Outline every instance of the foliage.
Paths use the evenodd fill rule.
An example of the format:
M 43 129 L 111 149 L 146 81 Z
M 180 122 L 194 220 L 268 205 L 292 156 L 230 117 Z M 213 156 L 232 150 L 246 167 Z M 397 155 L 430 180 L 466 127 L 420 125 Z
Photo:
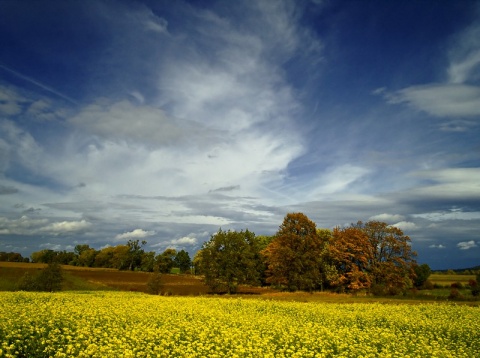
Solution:
M 174 261 L 176 265 L 180 270 L 180 273 L 185 273 L 190 272 L 190 267 L 191 269 L 192 262 L 189 255 L 185 250 L 180 250 L 175 256 Z
M 44 291 L 49 292 L 60 291 L 62 286 L 63 278 L 63 274 L 61 266 L 55 262 L 48 264 L 48 266 L 35 275 L 31 275 L 27 271 L 20 281 L 18 285 L 18 290 L 29 291 Z
M 211 236 L 210 240 L 204 244 L 197 258 L 201 271 L 205 277 L 205 283 L 214 291 L 223 291 L 225 290 L 229 293 L 236 293 L 239 284 L 258 284 L 260 276 L 259 245 L 254 233 L 247 231 L 224 231 L 220 230 Z
M 144 250 L 141 248 L 147 244 L 147 243 L 144 239 L 140 244 L 139 240 L 128 240 L 127 245 L 128 249 L 129 247 L 127 258 L 128 268 L 131 272 L 135 269 L 140 267 L 141 263 L 142 255 L 144 254 Z
M 162 279 L 162 274 L 158 272 L 154 272 L 150 277 L 147 283 L 147 289 L 148 293 L 152 294 L 157 295 L 160 293 L 163 286 Z
M 149 272 L 153 272 L 155 267 L 155 252 L 151 251 L 151 252 L 144 252 L 141 258 L 140 270 L 142 271 Z
M 414 282 L 414 286 L 418 288 L 423 287 L 427 281 L 431 274 L 431 270 L 428 264 L 424 264 L 420 265 L 415 265 L 414 268 L 415 277 Z
M 405 305 L 401 304 L 307 304 L 300 302 L 284 302 L 253 299 L 232 299 L 196 297 L 163 297 L 124 292 L 95 292 L 46 294 L 25 292 L 1 292 L 0 297 L 0 356 L 13 357 L 236 357 L 477 357 L 480 350 L 480 312 L 478 307 L 438 304 Z
M 174 267 L 175 263 L 174 259 L 177 253 L 176 250 L 170 248 L 165 250 L 162 254 L 158 255 L 155 260 L 155 270 L 159 271 L 161 273 L 170 273 L 171 269 Z
M 308 217 L 301 213 L 291 213 L 286 215 L 283 222 L 273 240 L 262 252 L 266 258 L 267 264 L 267 282 L 277 286 L 284 287 L 288 290 L 292 291 L 299 290 L 312 291 L 318 288 L 323 281 L 323 266 L 325 259 L 325 253 L 326 242 L 321 240 L 317 233 L 315 224 Z
M 24 258 L 20 253 L 14 252 L 2 252 L 4 251 L 0 252 L 0 261 L 5 262 L 28 262 L 29 260 L 28 258 Z
M 416 253 L 411 250 L 409 237 L 403 234 L 400 229 L 378 221 L 372 221 L 365 223 L 359 222 L 346 228 L 335 228 L 329 250 L 339 273 L 336 285 L 352 291 L 374 288 L 376 294 L 395 294 L 411 286 L 411 279 L 414 275 L 413 271 Z

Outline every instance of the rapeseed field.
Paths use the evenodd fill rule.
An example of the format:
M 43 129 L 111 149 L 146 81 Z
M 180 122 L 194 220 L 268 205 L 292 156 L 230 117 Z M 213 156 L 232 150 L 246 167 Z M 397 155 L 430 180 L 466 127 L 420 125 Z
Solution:
M 478 357 L 480 350 L 480 308 L 447 304 L 396 305 L 373 303 L 336 304 L 269 301 L 256 299 L 201 297 L 165 297 L 126 292 L 42 293 L 20 292 L 0 292 L 0 357 Z

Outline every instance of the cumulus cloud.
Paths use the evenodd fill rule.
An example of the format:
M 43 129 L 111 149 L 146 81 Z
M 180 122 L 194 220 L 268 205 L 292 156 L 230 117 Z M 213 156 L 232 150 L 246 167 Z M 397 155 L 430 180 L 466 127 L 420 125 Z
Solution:
M 180 238 L 171 240 L 170 243 L 172 245 L 176 245 L 183 246 L 181 245 L 188 246 L 192 246 L 196 244 L 197 244 L 197 239 L 194 237 L 185 236 L 185 237 Z
M 135 229 L 135 230 L 116 235 L 115 239 L 119 240 L 140 239 L 146 238 L 146 237 L 155 235 L 155 231 L 148 231 L 141 229 Z
M 444 249 L 447 247 L 442 244 L 433 244 L 428 246 L 430 247 L 429 248 L 440 249 Z
M 470 241 L 462 242 L 457 243 L 457 247 L 461 250 L 468 250 L 473 248 L 478 247 L 477 243 L 474 242 L 476 241 L 471 240 Z

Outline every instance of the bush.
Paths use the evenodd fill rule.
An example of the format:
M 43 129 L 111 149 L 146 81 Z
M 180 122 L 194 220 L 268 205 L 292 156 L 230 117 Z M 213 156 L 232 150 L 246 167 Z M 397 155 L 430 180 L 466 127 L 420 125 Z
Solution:
M 49 263 L 48 266 L 35 275 L 31 275 L 30 273 L 26 272 L 19 282 L 18 287 L 19 290 L 28 291 L 44 291 L 49 292 L 60 291 L 63 281 L 63 273 L 60 265 L 56 263 Z
M 451 284 L 451 288 L 457 289 L 461 289 L 465 287 L 463 285 L 462 283 L 457 281 L 458 282 L 455 282 Z
M 454 288 L 452 288 L 448 297 L 450 299 L 459 299 L 463 298 L 463 296 L 459 291 L 458 289 Z
M 152 274 L 147 283 L 147 289 L 148 293 L 156 295 L 158 295 L 161 291 L 163 284 L 161 278 L 162 275 L 158 272 L 156 272 Z
M 427 290 L 431 290 L 435 288 L 435 286 L 430 280 L 426 280 L 423 284 L 422 288 Z
M 469 284 L 471 291 L 472 295 L 475 297 L 480 295 L 480 286 L 476 280 L 471 280 L 470 279 Z

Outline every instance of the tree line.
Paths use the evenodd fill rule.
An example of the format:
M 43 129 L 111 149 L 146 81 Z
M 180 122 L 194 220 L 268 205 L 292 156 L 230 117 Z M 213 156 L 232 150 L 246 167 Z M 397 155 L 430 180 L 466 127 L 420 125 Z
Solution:
M 358 222 L 347 227 L 337 227 L 333 230 L 316 228 L 316 224 L 302 213 L 288 213 L 275 236 L 257 236 L 251 231 L 226 231 L 220 230 L 209 239 L 195 255 L 194 262 L 197 271 L 204 275 L 206 284 L 214 291 L 223 291 L 234 293 L 240 284 L 259 285 L 269 285 L 289 291 L 312 291 L 329 289 L 338 292 L 356 292 L 363 290 L 376 294 L 397 294 L 409 288 L 422 285 L 430 273 L 429 265 L 418 265 L 415 259 L 416 253 L 411 249 L 410 238 L 398 228 L 379 221 Z
M 175 249 L 170 248 L 157 255 L 154 251 L 146 252 L 143 248 L 147 242 L 136 240 L 129 240 L 127 243 L 115 246 L 109 246 L 99 250 L 92 248 L 87 244 L 82 244 L 76 245 L 73 252 L 65 251 L 57 251 L 49 249 L 45 249 L 31 253 L 31 261 L 37 263 L 55 263 L 60 264 L 86 267 L 109 268 L 124 270 L 152 272 L 156 271 L 162 273 L 170 273 L 173 267 L 178 267 L 181 273 L 185 273 L 190 271 L 192 263 L 190 256 L 185 250 L 176 251 Z
M 190 272 L 192 266 L 195 273 L 203 275 L 205 282 L 213 292 L 235 293 L 240 285 L 270 285 L 277 288 L 290 291 L 300 290 L 304 291 L 329 290 L 336 292 L 353 292 L 364 291 L 380 295 L 401 293 L 410 288 L 423 286 L 432 272 L 427 264 L 420 265 L 415 261 L 416 253 L 411 249 L 410 238 L 398 228 L 379 221 L 358 222 L 346 227 L 337 227 L 332 230 L 317 228 L 315 223 L 302 213 L 288 213 L 277 231 L 273 236 L 258 235 L 248 230 L 235 231 L 219 229 L 199 250 L 192 261 L 185 250 L 177 251 L 170 248 L 159 254 L 143 250 L 146 241 L 130 240 L 125 245 L 109 246 L 98 251 L 85 244 L 75 246 L 74 252 L 43 250 L 30 254 L 33 262 L 66 264 L 78 266 L 112 268 L 123 270 L 136 270 L 161 273 L 169 273 L 173 267 L 178 267 L 182 273 Z M 20 260 L 21 256 L 9 255 L 16 260 Z

